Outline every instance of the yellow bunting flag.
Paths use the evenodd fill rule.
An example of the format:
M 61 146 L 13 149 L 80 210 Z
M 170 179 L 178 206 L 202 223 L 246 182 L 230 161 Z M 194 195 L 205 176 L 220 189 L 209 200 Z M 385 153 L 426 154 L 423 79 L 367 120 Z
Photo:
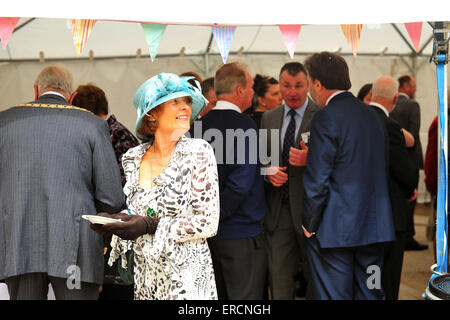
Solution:
M 360 37 L 362 28 L 362 24 L 342 24 L 341 27 L 348 42 L 352 49 L 353 55 L 356 57 L 359 44 Z
M 70 24 L 75 47 L 77 52 L 77 56 L 80 56 L 96 21 L 97 20 L 75 19 L 71 19 Z

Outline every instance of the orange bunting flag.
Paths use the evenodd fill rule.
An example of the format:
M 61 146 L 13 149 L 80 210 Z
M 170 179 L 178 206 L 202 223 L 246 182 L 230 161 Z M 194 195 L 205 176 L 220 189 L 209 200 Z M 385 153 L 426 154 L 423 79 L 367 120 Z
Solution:
M 359 44 L 360 37 L 362 28 L 362 24 L 342 24 L 341 27 L 348 42 L 352 49 L 353 55 L 356 57 Z
M 80 56 L 96 21 L 97 20 L 75 19 L 71 19 L 70 24 L 75 47 L 77 52 L 77 56 Z
M 283 38 L 291 59 L 293 58 L 297 42 L 297 41 L 301 28 L 302 25 L 298 24 L 300 25 L 279 25 L 279 28 L 282 34 Z
M 12 34 L 20 18 L 12 17 L 0 17 L 0 39 L 3 49 L 5 49 Z
M 405 26 L 413 44 L 417 52 L 419 49 L 419 47 L 422 30 L 422 22 L 419 22 L 415 23 L 405 23 Z

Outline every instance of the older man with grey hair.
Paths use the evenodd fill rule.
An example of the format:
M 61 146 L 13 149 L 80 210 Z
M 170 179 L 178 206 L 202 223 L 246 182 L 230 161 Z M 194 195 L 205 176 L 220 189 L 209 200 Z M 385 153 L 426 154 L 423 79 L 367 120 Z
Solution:
M 400 125 L 389 117 L 389 113 L 393 110 L 398 98 L 398 83 L 395 79 L 386 76 L 382 76 L 375 81 L 372 88 L 372 98 L 370 104 L 375 110 L 384 123 L 388 132 L 389 140 L 389 193 L 392 211 L 396 240 L 386 243 L 384 264 L 382 272 L 382 284 L 387 300 L 396 300 L 398 298 L 403 258 L 406 240 L 406 200 L 415 195 L 415 182 L 417 179 L 417 172 L 409 159 L 406 149 L 405 140 Z
M 107 123 L 86 110 L 69 105 L 73 98 L 73 78 L 69 70 L 59 65 L 53 65 L 43 69 L 35 81 L 35 101 L 13 107 L 0 113 L 0 279 L 5 280 L 11 299 L 46 299 L 50 282 L 57 299 L 97 299 L 103 278 L 103 238 L 90 230 L 90 222 L 81 219 L 81 215 L 104 211 L 112 213 L 120 211 L 125 197 L 122 190 L 120 174 L 110 139 Z
M 265 214 L 265 203 L 263 178 L 260 174 L 260 164 L 256 160 L 258 153 L 254 146 L 258 146 L 258 141 L 252 141 L 252 136 L 257 138 L 257 127 L 255 122 L 243 112 L 251 106 L 253 95 L 253 80 L 245 65 L 238 63 L 229 63 L 220 67 L 215 74 L 214 87 L 217 98 L 216 106 L 201 119 L 203 134 L 214 129 L 218 134 L 214 136 L 204 134 L 205 139 L 214 146 L 218 167 L 220 202 L 220 218 L 217 236 L 207 239 L 211 252 L 219 300 L 258 300 L 264 298 L 264 285 L 267 269 L 267 256 L 264 237 L 261 226 L 261 222 Z M 222 159 L 219 154 L 226 155 L 226 160 Z M 217 142 L 223 137 L 222 144 Z

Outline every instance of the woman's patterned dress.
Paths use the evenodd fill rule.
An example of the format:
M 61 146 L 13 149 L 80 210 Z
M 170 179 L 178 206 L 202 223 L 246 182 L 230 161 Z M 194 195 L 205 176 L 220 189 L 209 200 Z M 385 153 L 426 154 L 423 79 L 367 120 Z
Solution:
M 127 206 L 132 214 L 145 215 L 149 207 L 155 211 L 160 219 L 155 235 L 146 234 L 133 241 L 125 241 L 114 235 L 111 242 L 112 250 L 108 264 L 110 265 L 121 256 L 122 266 L 126 264 L 124 253 L 131 248 L 134 252 L 134 265 L 135 299 L 141 300 L 204 299 L 217 299 L 215 280 L 210 251 L 206 239 L 215 235 L 218 227 L 220 208 L 218 179 L 216 161 L 213 149 L 206 141 L 199 139 L 190 139 L 183 136 L 178 142 L 167 167 L 154 181 L 156 185 L 149 191 L 142 189 L 139 185 L 139 170 L 141 159 L 152 143 L 145 143 L 129 150 L 122 158 L 122 164 L 127 180 L 124 189 L 127 199 Z

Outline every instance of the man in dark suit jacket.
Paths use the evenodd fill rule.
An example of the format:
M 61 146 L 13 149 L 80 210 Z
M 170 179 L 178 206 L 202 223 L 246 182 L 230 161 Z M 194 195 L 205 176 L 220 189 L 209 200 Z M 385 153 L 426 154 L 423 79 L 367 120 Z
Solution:
M 403 128 L 410 132 L 413 136 L 415 140 L 415 145 L 407 150 L 409 157 L 416 169 L 417 173 L 416 189 L 419 181 L 419 170 L 424 169 L 422 149 L 419 133 L 420 129 L 420 106 L 414 99 L 416 88 L 416 82 L 413 76 L 406 75 L 401 77 L 398 79 L 399 85 L 399 98 L 394 108 L 390 113 L 390 118 L 394 120 Z M 415 233 L 414 222 L 414 212 L 416 200 L 407 203 L 407 229 L 406 250 L 424 250 L 428 248 L 428 245 L 418 243 L 414 238 Z
M 211 251 L 219 300 L 235 300 L 262 299 L 264 295 L 264 286 L 267 273 L 267 255 L 261 226 L 261 222 L 265 214 L 265 204 L 263 180 L 258 159 L 258 144 L 256 123 L 249 117 L 242 113 L 251 106 L 253 95 L 253 80 L 245 66 L 236 63 L 224 64 L 217 71 L 215 77 L 215 91 L 218 99 L 215 107 L 197 122 L 196 126 L 202 128 L 202 135 L 214 148 L 218 169 L 220 200 L 220 218 L 217 235 L 207 240 Z
M 305 63 L 308 74 L 309 87 L 312 98 L 322 109 L 316 113 L 312 122 L 306 170 L 303 178 L 305 195 L 303 201 L 302 220 L 306 237 L 306 252 L 311 278 L 312 299 L 383 299 L 384 295 L 381 286 L 381 271 L 383 267 L 384 249 L 384 242 L 393 241 L 395 237 L 388 188 L 388 151 L 389 143 L 386 128 L 374 110 L 363 103 L 347 91 L 351 86 L 347 64 L 341 56 L 327 52 L 321 52 L 308 57 Z
M 120 211 L 125 198 L 122 189 L 119 170 L 109 135 L 109 130 L 106 122 L 86 110 L 69 105 L 73 98 L 73 78 L 70 72 L 62 66 L 51 66 L 42 70 L 35 82 L 36 101 L 14 107 L 0 113 L 0 279 L 5 279 L 11 299 L 47 299 L 48 283 L 51 283 L 56 299 L 97 299 L 103 278 L 103 238 L 90 229 L 90 223 L 80 217 L 86 214 L 96 214 L 100 211 L 113 213 Z
M 398 98 L 398 82 L 390 77 L 383 76 L 379 78 L 374 82 L 372 90 L 372 98 L 370 104 L 375 110 L 384 123 L 388 131 L 389 139 L 389 192 L 395 231 L 396 236 L 396 240 L 386 244 L 384 266 L 382 272 L 382 281 L 383 287 L 387 300 L 397 300 L 399 291 L 403 259 L 406 237 L 406 200 L 410 198 L 414 195 L 417 179 L 417 172 L 408 157 L 404 136 L 400 125 L 393 120 L 389 118 L 389 113 L 395 105 Z
M 306 145 L 300 146 L 303 141 L 302 136 L 308 135 L 312 118 L 319 109 L 312 100 L 307 97 L 308 87 L 306 71 L 301 63 L 297 62 L 284 64 L 280 72 L 280 90 L 285 103 L 279 107 L 263 114 L 260 129 L 267 130 L 267 153 L 271 162 L 265 185 L 266 189 L 267 211 L 264 221 L 264 227 L 269 250 L 269 283 L 272 299 L 295 299 L 295 278 L 299 272 L 301 277 L 308 278 L 308 273 L 304 248 L 304 237 L 301 225 L 301 209 L 303 193 L 303 185 L 302 181 L 306 163 L 307 149 Z M 271 140 L 273 131 L 278 132 L 276 141 Z M 292 118 L 291 113 L 295 116 L 292 121 L 291 130 L 288 130 Z

